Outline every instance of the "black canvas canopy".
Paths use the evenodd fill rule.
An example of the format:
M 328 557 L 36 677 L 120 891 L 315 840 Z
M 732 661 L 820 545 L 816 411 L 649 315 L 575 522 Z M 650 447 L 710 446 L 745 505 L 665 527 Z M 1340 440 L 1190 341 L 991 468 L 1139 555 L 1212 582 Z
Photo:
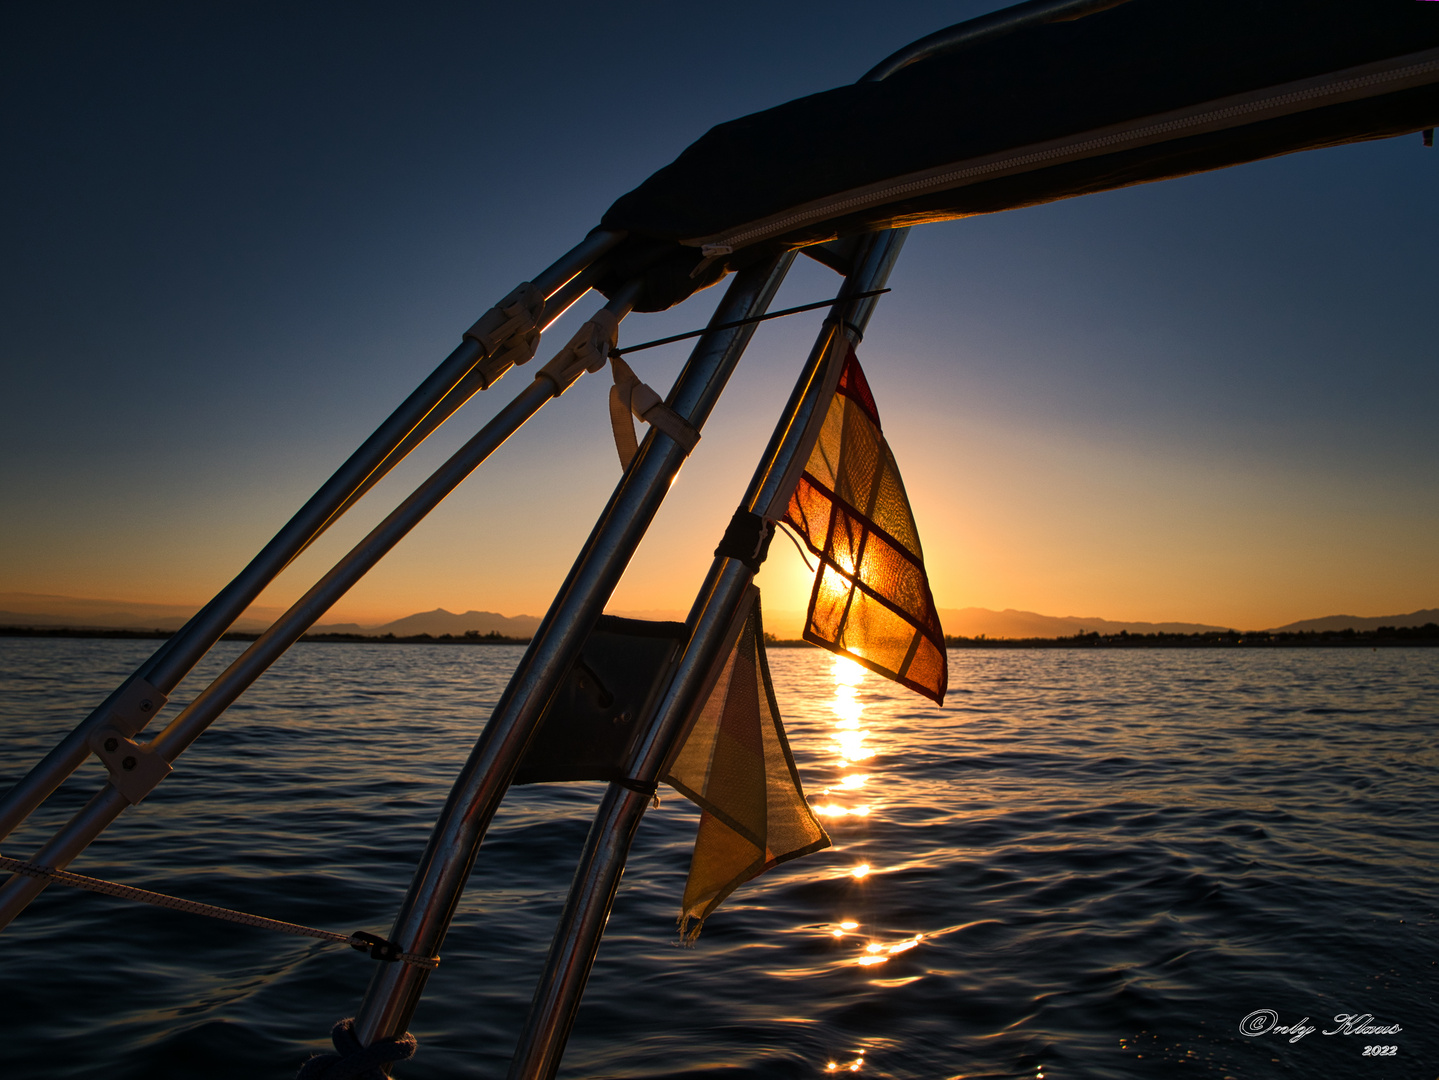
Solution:
M 863 232 L 998 211 L 1228 166 L 1300 150 L 1415 132 L 1439 124 L 1439 4 L 1410 0 L 1129 0 L 1061 21 L 1041 22 L 936 52 L 885 77 L 819 93 L 717 126 L 609 209 L 601 225 L 632 234 L 615 257 L 616 281 L 645 263 L 654 264 L 642 309 L 664 308 L 755 256 Z

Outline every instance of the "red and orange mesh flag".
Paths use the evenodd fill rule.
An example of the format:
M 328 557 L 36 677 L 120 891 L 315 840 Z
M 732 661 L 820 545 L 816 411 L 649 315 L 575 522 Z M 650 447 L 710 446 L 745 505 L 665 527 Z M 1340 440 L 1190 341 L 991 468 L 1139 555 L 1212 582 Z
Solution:
M 702 812 L 680 914 L 681 933 L 693 941 L 705 920 L 734 889 L 778 864 L 830 846 L 830 840 L 806 800 L 778 712 L 764 651 L 757 590 L 743 628 L 701 713 L 661 778 L 700 807 Z
M 785 518 L 820 559 L 803 637 L 941 703 L 947 687 L 947 661 L 943 635 L 926 574 L 915 520 L 896 464 L 884 437 L 872 394 L 852 348 L 844 344 L 847 353 L 834 396 L 829 405 L 812 452 L 788 505 Z

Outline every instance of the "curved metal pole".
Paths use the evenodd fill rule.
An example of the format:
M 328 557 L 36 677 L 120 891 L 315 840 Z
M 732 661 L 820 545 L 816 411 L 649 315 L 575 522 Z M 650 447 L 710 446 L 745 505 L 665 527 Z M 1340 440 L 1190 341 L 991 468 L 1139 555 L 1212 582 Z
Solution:
M 389 938 L 410 953 L 437 955 L 485 834 L 548 703 L 614 589 L 684 461 L 686 451 L 666 435 L 652 428 L 596 525 L 460 773 L 437 822 Z M 752 324 L 705 334 L 696 345 L 666 404 L 697 429 L 703 426 L 755 328 Z M 412 965 L 379 964 L 355 1021 L 355 1032 L 363 1045 L 405 1033 L 429 973 Z M 786 253 L 738 273 L 710 321 L 714 325 L 761 313 L 767 308 L 795 255 Z
M 1128 2 L 1128 0 L 1031 0 L 938 31 L 914 42 L 883 60 L 861 78 L 860 82 L 880 81 L 913 63 L 1001 37 L 1017 31 L 1052 22 L 1072 21 Z
M 619 784 L 611 782 L 592 825 L 508 1074 L 508 1080 L 550 1080 L 558 1070 L 573 1021 L 600 943 L 634 834 L 650 799 Z M 674 744 L 703 703 L 702 696 L 734 640 L 746 613 L 754 573 L 741 561 L 717 556 L 688 619 L 692 634 L 660 703 L 645 723 L 631 750 L 627 776 L 644 784 L 655 783 Z M 830 347 L 835 333 L 857 343 L 878 298 L 847 302 L 843 297 L 883 286 L 896 260 L 908 230 L 897 230 L 873 235 L 830 313 L 740 505 L 763 515 L 784 492 L 791 465 L 810 450 L 806 435 L 814 411 L 827 407 L 834 366 L 843 362 L 843 353 Z
M 107 725 L 135 686 L 154 688 L 162 701 L 264 589 L 325 528 L 420 440 L 409 438 L 421 427 L 426 435 L 463 402 L 455 399 L 456 388 L 465 383 L 486 355 L 478 341 L 467 337 L 300 509 L 245 568 L 0 799 L 0 841 L 10 834 L 89 756 L 88 738 Z M 573 303 L 571 282 L 624 237 L 622 233 L 597 231 L 534 279 L 534 286 L 547 296 Z
M 538 374 L 531 385 L 506 406 L 358 544 L 198 696 L 148 745 L 147 750 L 172 763 L 216 718 L 339 599 L 514 432 L 563 389 L 544 374 Z M 80 854 L 131 803 L 109 783 L 30 860 L 43 865 L 61 869 Z M 45 886 L 48 880 L 15 873 L 0 889 L 0 929 L 12 921 Z M 621 318 L 631 309 L 636 289 L 622 290 L 605 308 Z

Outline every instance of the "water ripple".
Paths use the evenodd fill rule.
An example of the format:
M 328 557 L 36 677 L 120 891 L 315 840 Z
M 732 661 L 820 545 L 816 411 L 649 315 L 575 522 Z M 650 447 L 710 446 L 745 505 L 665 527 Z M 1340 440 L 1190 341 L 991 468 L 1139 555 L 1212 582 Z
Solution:
M 562 1077 L 657 1077 L 1134 1078 L 1180 1074 L 1237 1077 L 1407 1075 L 1439 1055 L 1429 1016 L 1436 979 L 1439 819 L 1432 793 L 1439 711 L 1439 650 L 952 652 L 950 702 L 940 709 L 813 650 L 774 650 L 770 664 L 802 776 L 836 846 L 777 869 L 739 890 L 708 923 L 695 949 L 679 948 L 674 924 L 697 819 L 693 807 L 672 794 L 645 818 L 563 1066 Z M 446 791 L 520 655 L 515 647 L 304 645 L 293 650 L 179 765 L 173 775 L 75 864 L 78 871 L 326 928 L 386 931 Z M 6 933 L 7 1039 L 15 1075 L 154 1077 L 288 1075 L 359 1002 L 372 963 L 354 952 L 51 888 Z M 498 815 L 414 1024 L 421 1055 L 400 1076 L 502 1076 L 599 791 L 592 784 L 516 789 Z M 144 642 L 11 640 L 0 642 L 0 714 L 8 744 L 0 782 L 8 783 L 145 655 Z M 1288 1022 L 1359 1010 L 1404 1026 L 1393 1038 L 1241 1036 L 1238 1021 L 1264 1007 Z M 104 775 L 92 762 L 4 850 L 23 855 L 82 804 Z M 173 698 L 171 716 L 239 650 L 225 644 Z M 1399 1044 L 1394 1060 L 1360 1056 L 1373 1041 Z

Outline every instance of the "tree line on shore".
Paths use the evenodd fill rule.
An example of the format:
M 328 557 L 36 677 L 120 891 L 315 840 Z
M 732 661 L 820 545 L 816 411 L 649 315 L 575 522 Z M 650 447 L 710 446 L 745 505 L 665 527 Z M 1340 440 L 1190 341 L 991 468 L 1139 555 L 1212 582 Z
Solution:
M 1439 624 L 1431 622 L 1419 627 L 1383 627 L 1367 630 L 1297 631 L 1213 631 L 1197 633 L 1119 633 L 1080 632 L 1072 636 L 1053 638 L 1006 638 L 945 636 L 947 648 L 1119 648 L 1350 647 L 1439 646 Z M 320 632 L 303 635 L 301 641 L 324 643 L 475 645 L 524 645 L 530 638 L 471 631 L 461 635 L 378 635 Z M 174 631 L 133 629 L 0 626 L 0 636 L 70 638 L 167 639 Z M 766 632 L 766 645 L 773 647 L 796 647 L 810 644 L 799 639 L 780 639 Z M 261 635 L 253 632 L 225 633 L 223 640 L 254 641 Z
M 973 638 L 946 636 L 946 646 L 953 648 L 1057 648 L 1098 647 L 1104 648 L 1241 647 L 1382 646 L 1439 645 L 1439 624 L 1431 622 L 1419 627 L 1382 627 L 1365 630 L 1348 629 L 1320 631 L 1213 631 L 1194 633 L 1154 633 L 1132 634 L 1127 631 L 1110 634 L 1082 631 L 1072 636 L 1056 638 L 989 638 L 983 635 Z

